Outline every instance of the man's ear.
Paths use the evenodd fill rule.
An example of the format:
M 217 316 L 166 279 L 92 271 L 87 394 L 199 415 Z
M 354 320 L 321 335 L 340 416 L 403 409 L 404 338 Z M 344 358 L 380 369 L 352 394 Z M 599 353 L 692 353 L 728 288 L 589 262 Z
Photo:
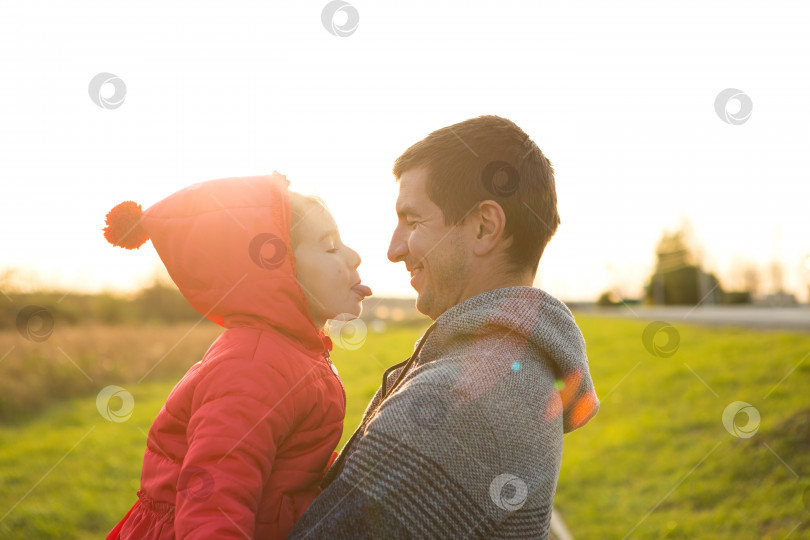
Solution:
M 506 219 L 503 209 L 498 203 L 492 200 L 486 200 L 479 203 L 477 210 L 470 216 L 474 234 L 473 241 L 473 251 L 476 256 L 484 256 L 491 252 L 498 244 L 501 241 L 505 227 Z

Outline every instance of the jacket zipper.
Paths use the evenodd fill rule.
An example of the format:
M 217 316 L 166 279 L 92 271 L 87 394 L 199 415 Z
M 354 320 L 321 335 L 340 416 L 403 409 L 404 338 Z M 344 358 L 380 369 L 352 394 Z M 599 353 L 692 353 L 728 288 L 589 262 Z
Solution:
M 345 387 L 338 373 L 331 360 L 330 355 L 328 350 L 324 350 L 323 355 L 326 361 L 334 375 L 338 381 L 341 387 L 344 399 L 344 412 L 347 405 L 347 397 Z

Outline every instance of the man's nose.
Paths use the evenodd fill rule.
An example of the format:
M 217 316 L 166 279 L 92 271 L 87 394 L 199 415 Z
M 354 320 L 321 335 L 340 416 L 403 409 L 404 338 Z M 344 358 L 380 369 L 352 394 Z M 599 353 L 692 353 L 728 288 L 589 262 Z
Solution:
M 387 253 L 388 259 L 392 262 L 398 262 L 403 261 L 408 252 L 406 237 L 406 235 L 402 233 L 400 227 L 397 227 L 392 236 Z

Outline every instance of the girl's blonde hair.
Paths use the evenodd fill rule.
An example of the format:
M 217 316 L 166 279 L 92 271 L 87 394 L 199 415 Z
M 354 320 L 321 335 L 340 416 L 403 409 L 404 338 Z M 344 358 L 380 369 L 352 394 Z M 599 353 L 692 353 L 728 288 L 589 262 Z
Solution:
M 290 190 L 291 219 L 290 240 L 290 248 L 294 251 L 300 243 L 302 239 L 304 230 L 302 226 L 305 216 L 315 208 L 319 207 L 328 211 L 327 205 L 321 198 L 316 195 L 304 195 Z

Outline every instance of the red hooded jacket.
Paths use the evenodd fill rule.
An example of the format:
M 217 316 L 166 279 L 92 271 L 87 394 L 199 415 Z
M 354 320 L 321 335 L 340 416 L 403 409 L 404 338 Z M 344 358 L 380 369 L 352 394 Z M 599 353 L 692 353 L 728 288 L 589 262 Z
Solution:
M 180 291 L 197 311 L 226 329 L 174 388 L 149 431 L 137 503 L 109 534 L 109 539 L 228 538 L 286 538 L 298 518 L 320 491 L 318 486 L 342 434 L 346 395 L 328 356 L 332 341 L 316 328 L 295 275 L 295 260 L 289 247 L 290 216 L 289 181 L 276 172 L 271 176 L 219 179 L 188 186 L 145 210 L 140 222 Z

